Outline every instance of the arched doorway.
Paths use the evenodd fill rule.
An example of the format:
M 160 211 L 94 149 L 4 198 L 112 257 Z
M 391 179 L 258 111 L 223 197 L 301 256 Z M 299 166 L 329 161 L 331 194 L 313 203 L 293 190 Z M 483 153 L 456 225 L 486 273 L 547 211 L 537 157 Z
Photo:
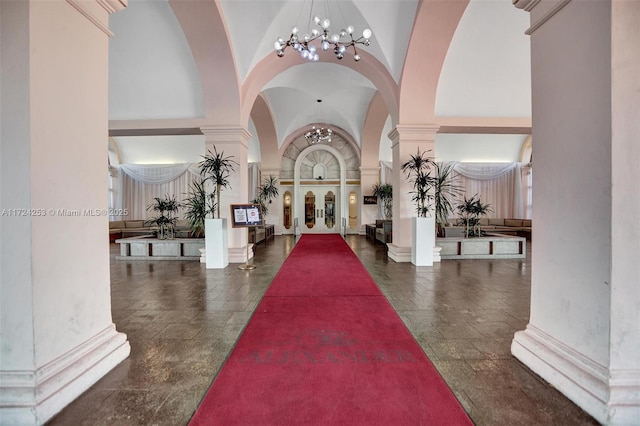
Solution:
M 294 178 L 295 207 L 294 214 L 297 219 L 299 233 L 343 233 L 348 210 L 346 201 L 345 176 L 345 162 L 341 153 L 333 147 L 323 144 L 319 144 L 310 146 L 301 152 L 295 161 Z

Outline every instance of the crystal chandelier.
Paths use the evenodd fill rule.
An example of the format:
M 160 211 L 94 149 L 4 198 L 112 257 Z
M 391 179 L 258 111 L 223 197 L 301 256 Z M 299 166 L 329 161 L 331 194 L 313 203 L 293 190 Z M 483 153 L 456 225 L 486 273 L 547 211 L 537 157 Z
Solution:
M 311 144 L 313 144 L 325 142 L 330 143 L 332 140 L 332 135 L 333 131 L 329 128 L 317 127 L 314 125 L 311 130 L 307 131 L 304 135 L 307 141 Z M 318 105 L 318 115 L 321 122 L 322 120 L 322 114 L 321 107 L 322 99 L 317 99 L 316 101 Z
M 309 33 L 300 36 L 298 26 L 293 26 L 288 41 L 279 36 L 274 45 L 278 57 L 283 57 L 286 48 L 290 46 L 295 50 L 299 52 L 302 58 L 312 61 L 319 61 L 318 49 L 325 51 L 332 49 L 338 59 L 342 59 L 349 48 L 353 48 L 353 59 L 358 62 L 361 58 L 357 51 L 356 44 L 361 44 L 365 46 L 369 46 L 372 32 L 369 28 L 365 29 L 360 37 L 354 38 L 354 28 L 351 24 L 337 33 L 330 35 L 328 30 L 331 23 L 328 18 L 320 18 L 316 15 L 312 21 L 321 28 L 319 29 L 315 28 Z M 319 47 L 312 43 L 320 39 Z
M 330 143 L 332 140 L 332 135 L 333 131 L 329 128 L 319 127 L 313 126 L 311 130 L 307 131 L 304 135 L 307 141 L 312 144 L 326 142 Z

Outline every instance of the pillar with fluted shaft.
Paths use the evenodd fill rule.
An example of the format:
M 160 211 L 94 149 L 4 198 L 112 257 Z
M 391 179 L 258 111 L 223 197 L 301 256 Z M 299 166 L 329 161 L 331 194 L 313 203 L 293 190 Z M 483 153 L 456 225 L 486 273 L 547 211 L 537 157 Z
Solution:
M 393 197 L 393 228 L 392 243 L 388 243 L 388 257 L 397 262 L 411 262 L 412 234 L 412 218 L 417 216 L 415 205 L 411 201 L 412 186 L 409 180 L 401 170 L 401 165 L 410 159 L 410 155 L 415 155 L 418 150 L 427 152 L 428 156 L 435 158 L 435 136 L 439 128 L 437 125 L 405 125 L 401 124 L 389 133 L 389 137 L 392 141 L 393 168 L 392 175 Z
M 232 221 L 230 215 L 230 204 L 248 204 L 248 141 L 252 135 L 241 126 L 207 126 L 200 129 L 205 137 L 205 152 L 214 152 L 214 146 L 218 153 L 224 153 L 224 157 L 228 157 L 235 162 L 234 171 L 229 177 L 230 187 L 221 191 L 220 204 L 221 218 L 228 218 L 228 248 L 229 254 L 228 258 L 230 263 L 242 263 L 247 261 L 247 228 L 232 228 Z

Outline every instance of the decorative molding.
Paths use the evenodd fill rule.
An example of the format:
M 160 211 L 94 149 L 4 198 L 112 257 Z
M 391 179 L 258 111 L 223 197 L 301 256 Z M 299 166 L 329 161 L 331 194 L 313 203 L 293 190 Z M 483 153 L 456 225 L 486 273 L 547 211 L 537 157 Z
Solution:
M 91 13 L 83 2 L 79 0 L 66 0 L 67 2 L 98 28 L 108 36 L 110 37 L 115 34 L 109 30 L 108 25 L 108 19 L 106 24 Z
M 399 139 L 410 141 L 425 141 L 425 135 L 432 135 L 431 139 L 435 141 L 435 135 L 441 127 L 435 124 L 427 124 L 423 125 L 419 124 L 413 125 L 397 125 L 393 130 L 389 132 L 388 137 L 394 142 L 401 140 Z
M 526 35 L 530 35 L 534 32 L 550 19 L 569 3 L 572 0 L 563 0 L 558 2 L 551 7 L 539 17 L 537 19 L 525 32 Z M 535 3 L 529 10 L 533 9 L 533 8 L 540 3 L 537 0 Z
M 104 8 L 107 12 L 111 14 L 122 10 L 128 6 L 128 0 L 96 0 L 98 4 Z
M 606 423 L 607 417 L 607 402 L 609 395 L 608 369 L 540 330 L 531 324 L 528 324 L 525 330 L 516 333 L 512 342 L 511 349 L 512 354 L 518 359 L 601 423 Z
M 609 370 L 609 395 L 608 408 L 609 416 L 607 420 L 611 424 L 634 424 L 640 417 L 640 370 Z
M 148 136 L 185 135 L 202 135 L 202 131 L 197 127 L 192 128 L 165 128 L 143 129 L 119 129 L 109 130 L 109 137 L 130 136 Z
M 379 165 L 378 167 L 359 167 L 359 168 L 361 175 L 361 180 L 363 176 L 374 176 L 377 178 L 379 175 L 380 169 Z
M 212 126 L 202 126 L 200 129 L 202 133 L 206 138 L 206 142 L 221 143 L 235 143 L 240 142 L 246 149 L 248 146 L 248 142 L 252 136 L 244 127 Z
M 0 412 L 3 420 L 9 424 L 41 424 L 45 422 L 85 391 L 128 356 L 130 352 L 130 347 L 125 334 L 117 332 L 113 323 L 111 325 L 82 344 L 34 371 L 0 371 Z
M 523 9 L 526 11 L 530 12 L 541 0 L 512 0 L 512 3 L 516 8 Z

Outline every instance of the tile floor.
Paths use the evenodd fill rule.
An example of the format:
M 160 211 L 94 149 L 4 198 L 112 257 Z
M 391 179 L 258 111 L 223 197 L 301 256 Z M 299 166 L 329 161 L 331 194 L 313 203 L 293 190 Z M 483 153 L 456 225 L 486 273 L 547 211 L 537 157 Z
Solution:
M 112 312 L 117 329 L 127 334 L 132 348 L 130 357 L 118 366 L 50 421 L 50 425 L 183 425 L 187 423 L 278 269 L 295 244 L 293 237 L 277 236 L 275 240 L 258 246 L 254 262 L 258 267 L 250 272 L 239 270 L 235 264 L 221 270 L 207 270 L 199 262 L 132 262 L 114 261 L 119 247 L 111 246 Z M 595 421 L 561 394 L 509 355 L 513 333 L 526 325 L 529 313 L 530 281 L 530 260 L 446 260 L 431 268 L 395 263 L 387 258 L 384 246 L 360 236 L 348 236 L 347 242 L 359 257 L 477 425 L 597 425 Z

